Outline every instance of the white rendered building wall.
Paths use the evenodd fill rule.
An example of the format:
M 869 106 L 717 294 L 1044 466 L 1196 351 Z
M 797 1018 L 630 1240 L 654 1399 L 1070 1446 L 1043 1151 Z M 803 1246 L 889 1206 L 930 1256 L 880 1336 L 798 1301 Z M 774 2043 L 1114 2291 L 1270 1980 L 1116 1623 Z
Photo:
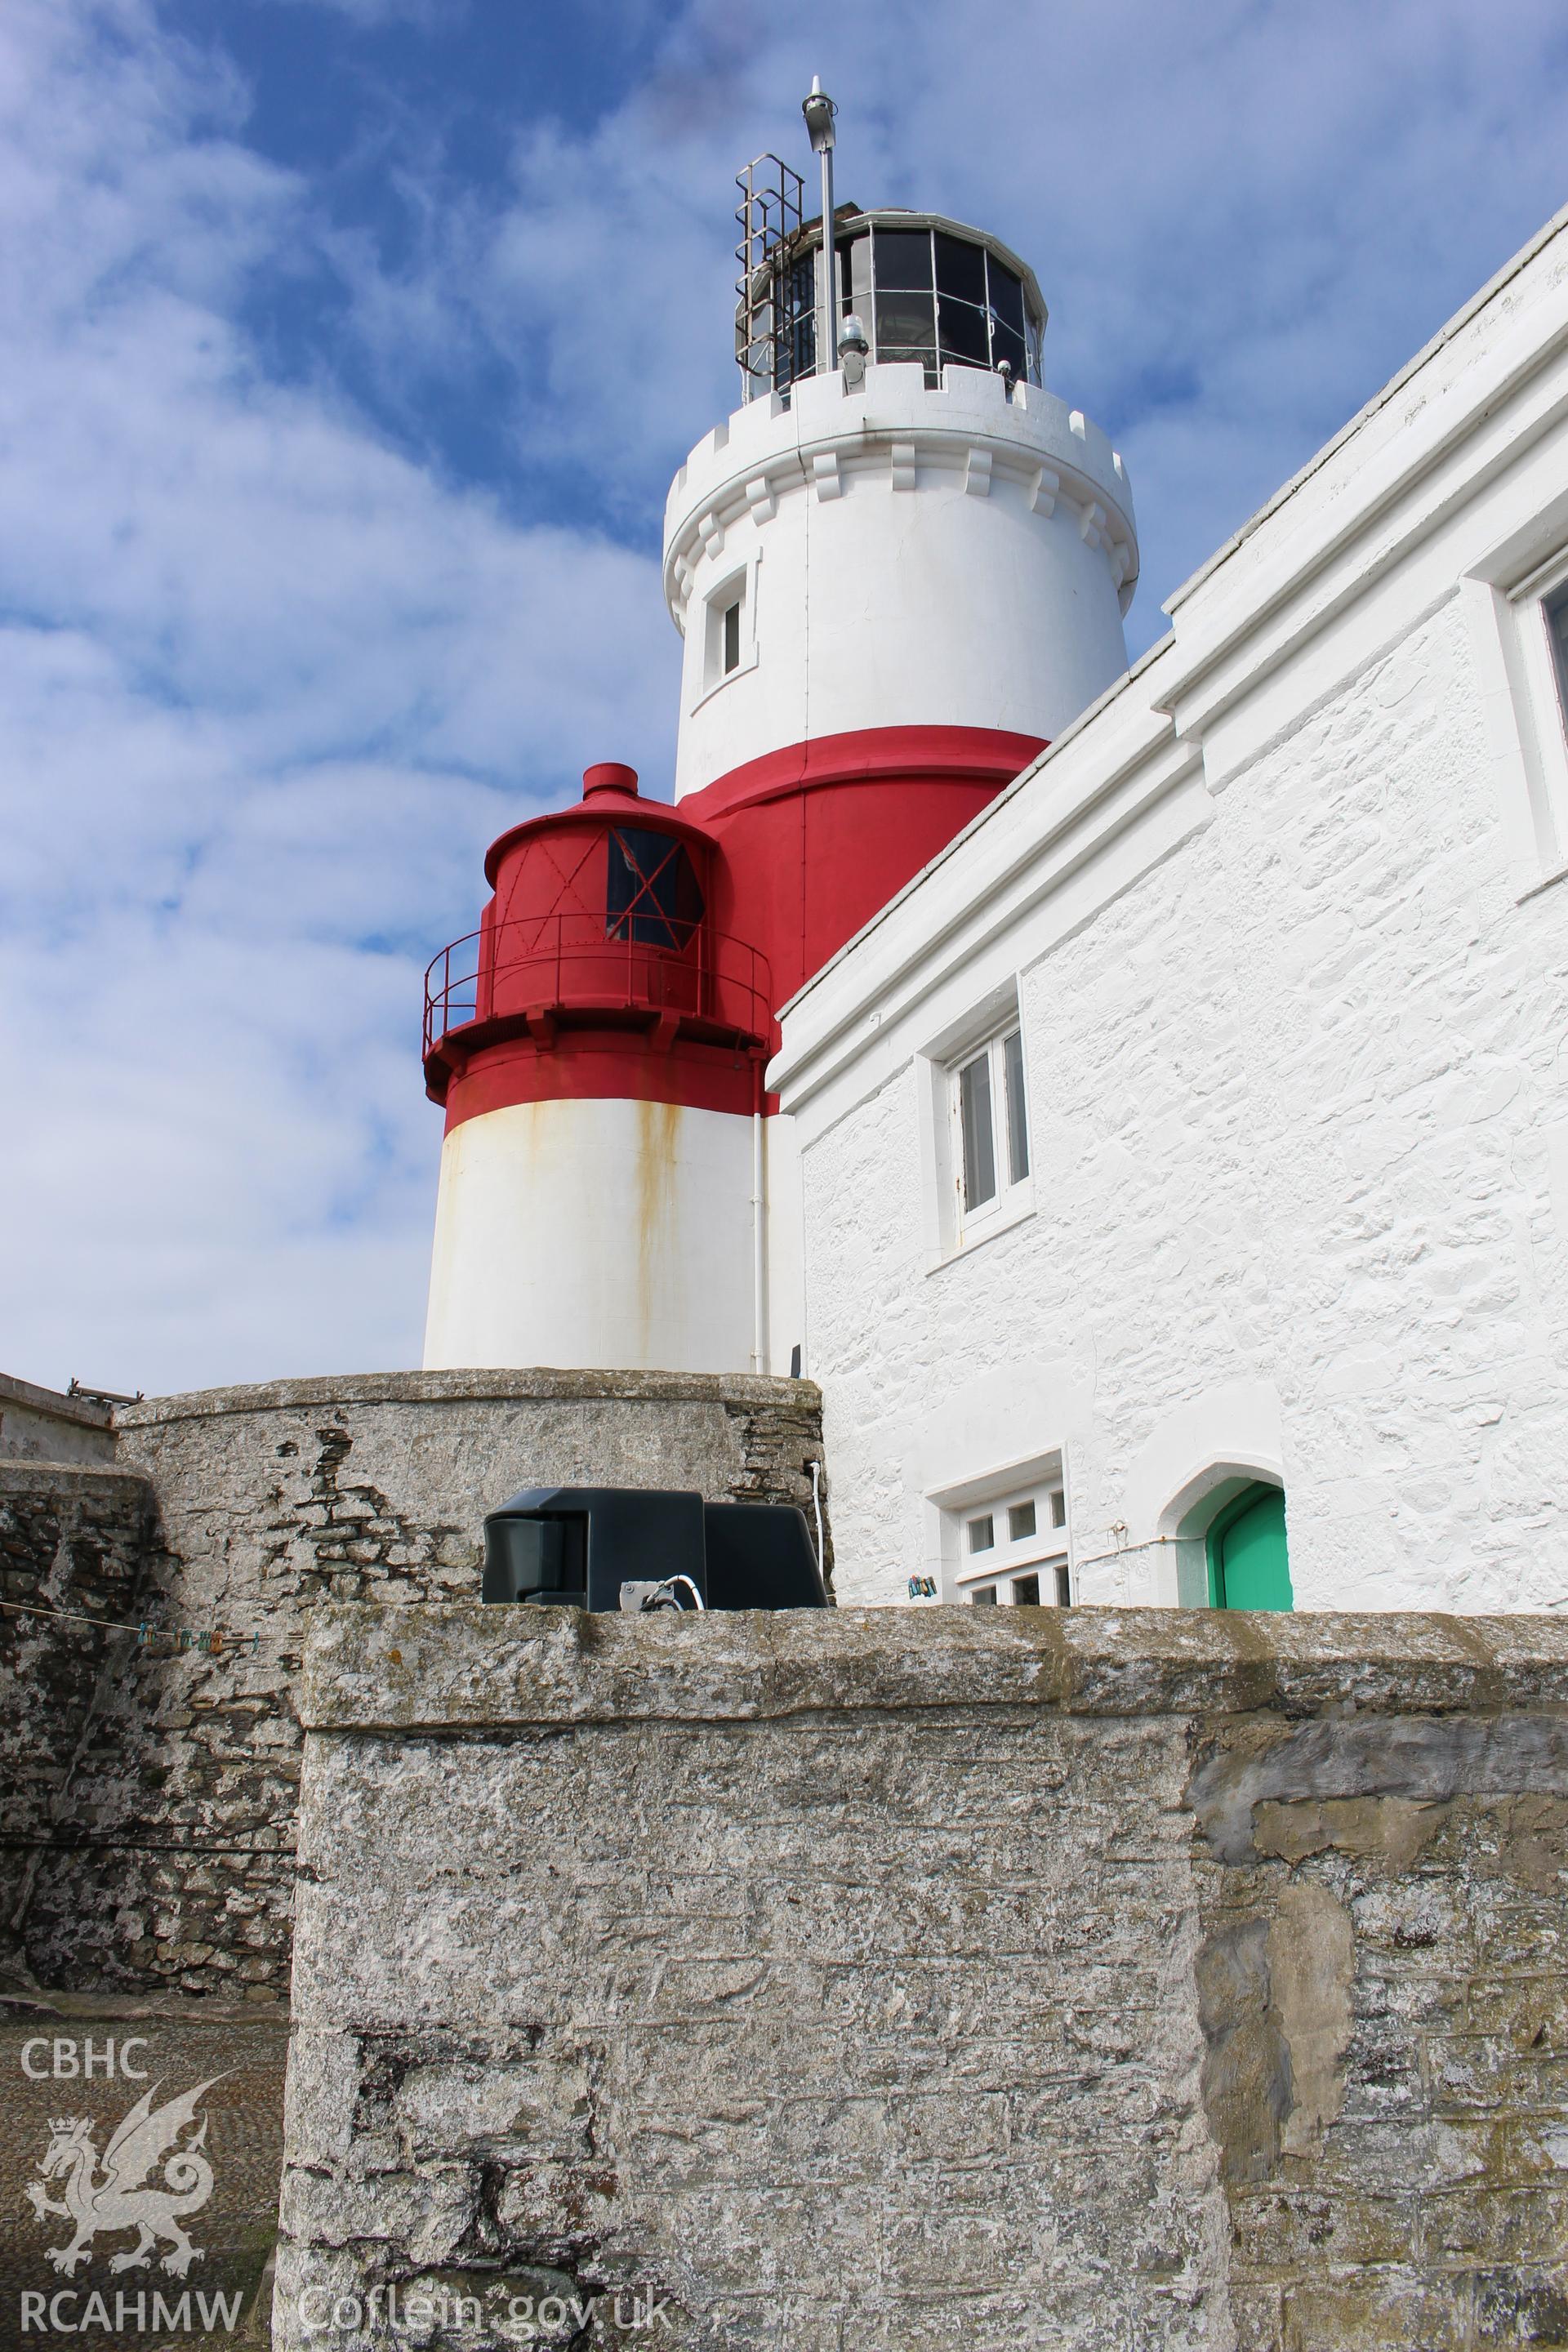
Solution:
M 951 366 L 940 390 L 928 390 L 919 366 L 871 367 L 861 388 L 847 391 L 840 375 L 805 381 L 787 407 L 774 395 L 748 404 L 696 448 L 678 477 L 667 508 L 665 576 L 669 608 L 685 635 L 678 797 L 763 753 L 835 733 L 889 726 L 966 725 L 1054 738 L 1127 667 L 1121 621 L 1137 573 L 1136 542 L 1126 473 L 1102 432 L 1039 387 L 1019 386 L 1009 402 L 999 376 Z M 721 614 L 741 598 L 741 663 L 725 675 Z
M 742 1373 L 755 1369 L 752 1120 L 745 1117 L 637 1100 L 566 1098 L 504 1108 L 462 1122 L 444 1140 L 424 1360 L 427 1369 L 548 1366 Z M 763 1121 L 763 1370 L 785 1372 L 804 1330 L 798 1175 L 790 1120 Z
M 1177 606 L 1176 634 L 795 1003 L 772 1077 L 796 1115 L 803 1150 L 813 1371 L 824 1385 L 841 1598 L 899 1601 L 911 1570 L 942 1569 L 938 1496 L 1026 1459 L 1060 1458 L 1068 1484 L 1078 1598 L 1100 1602 L 1175 1601 L 1185 1587 L 1194 1497 L 1226 1470 L 1282 1479 L 1297 1607 L 1504 1610 L 1561 1608 L 1568 1593 L 1561 1465 L 1568 1454 L 1568 877 L 1510 803 L 1529 790 L 1530 712 L 1499 710 L 1487 637 L 1492 596 L 1568 561 L 1568 227 L 1559 226 L 1479 306 Z M 1029 1213 L 965 1253 L 944 1253 L 931 1150 L 947 1049 L 974 1014 L 1011 1000 L 1020 1014 L 1032 1107 Z M 1537 749 L 1563 716 L 1547 698 L 1532 712 Z
M 1067 1459 L 1082 1600 L 1134 1602 L 1178 1598 L 1166 1507 L 1206 1464 L 1244 1457 L 1283 1475 L 1297 1606 L 1486 1610 L 1560 1606 L 1568 1589 L 1560 1465 L 1568 1455 L 1568 1186 L 1553 1202 L 1547 1133 L 1568 1119 L 1559 1045 L 1568 1028 L 1560 908 L 1542 898 L 1516 907 L 1500 852 L 1466 635 L 1457 601 L 1226 793 L 1210 826 L 1021 977 L 1037 1207 L 1031 1219 L 931 1272 L 924 1255 L 920 1074 L 913 1062 L 812 1144 L 805 1159 L 813 1372 L 825 1388 L 842 1599 L 900 1599 L 912 1564 L 931 1565 L 932 1489 L 1055 1445 Z M 949 1433 L 999 1363 L 1035 1408 L 1030 1425 L 953 1445 Z

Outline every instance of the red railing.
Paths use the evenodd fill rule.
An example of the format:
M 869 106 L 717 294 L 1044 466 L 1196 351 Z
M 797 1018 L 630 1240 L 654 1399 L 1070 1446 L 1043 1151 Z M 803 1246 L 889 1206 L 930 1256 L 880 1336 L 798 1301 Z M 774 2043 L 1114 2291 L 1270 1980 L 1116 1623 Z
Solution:
M 769 1039 L 773 1016 L 771 973 L 766 957 L 742 940 L 712 930 L 703 922 L 688 923 L 640 911 L 622 917 L 578 912 L 518 919 L 465 936 L 435 957 L 426 971 L 423 1049 L 426 1056 L 451 1033 L 472 1025 L 536 1015 L 605 1014 L 672 1016 L 695 1029 L 761 1043 Z

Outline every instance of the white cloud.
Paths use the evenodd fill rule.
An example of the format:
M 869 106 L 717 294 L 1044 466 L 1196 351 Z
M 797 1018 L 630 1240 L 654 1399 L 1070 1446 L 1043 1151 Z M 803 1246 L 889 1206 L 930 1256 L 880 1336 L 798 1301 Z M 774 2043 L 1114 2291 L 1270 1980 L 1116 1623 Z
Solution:
M 1516 0 L 1483 12 L 1469 0 L 1324 0 L 1306 10 L 1231 0 L 1202 12 L 1155 0 L 1058 5 L 996 15 L 951 0 L 852 11 L 810 0 L 786 12 L 689 0 L 674 16 L 654 68 L 621 104 L 579 133 L 546 120 L 519 126 L 510 203 L 431 205 L 427 248 L 398 286 L 367 286 L 360 326 L 388 370 L 488 350 L 514 373 L 513 426 L 529 465 L 584 468 L 630 514 L 662 497 L 665 474 L 735 394 L 727 340 L 734 170 L 755 152 L 772 147 L 807 165 L 797 103 L 816 70 L 839 100 L 838 185 L 841 198 L 931 205 L 995 229 L 1035 263 L 1052 310 L 1047 361 L 1052 382 L 1096 415 L 1128 454 L 1142 520 L 1146 582 L 1131 633 L 1138 647 L 1162 630 L 1158 602 L 1358 407 L 1558 206 L 1568 137 L 1568 39 L 1553 0 Z
M 266 5 L 316 8 L 345 17 L 358 28 L 370 28 L 386 24 L 409 23 L 424 27 L 444 25 L 450 28 L 464 12 L 463 0 L 265 0 Z
M 380 441 L 331 391 L 268 382 L 236 317 L 248 270 L 310 231 L 304 189 L 233 144 L 234 91 L 165 42 L 132 0 L 90 12 L 23 0 L 0 23 L 0 311 L 8 354 L 0 396 L 0 779 L 12 856 L 0 900 L 7 1145 L 0 1170 L 7 1251 L 0 1360 L 33 1377 L 154 1388 L 417 1359 L 439 1116 L 421 1097 L 416 1061 L 420 967 L 432 949 L 478 919 L 482 844 L 534 796 L 556 797 L 587 758 L 667 759 L 676 651 L 650 561 L 582 532 L 515 527 L 487 499 L 457 495 Z
M 1051 379 L 1112 431 L 1130 457 L 1145 550 L 1135 645 L 1159 632 L 1158 601 L 1330 434 L 1553 209 L 1568 134 L 1564 39 L 1550 0 L 1395 0 L 1293 9 L 1067 0 L 1007 17 L 948 0 L 854 12 L 807 0 L 790 12 L 682 0 L 637 87 L 584 131 L 537 116 L 520 122 L 507 184 L 465 181 L 432 129 L 397 154 L 414 257 L 392 268 L 363 233 L 331 225 L 322 192 L 244 145 L 247 95 L 232 67 L 161 31 L 152 0 L 9 0 L 0 27 L 0 766 L 8 856 L 0 891 L 2 1153 L 0 1363 L 35 1378 L 154 1388 L 417 1360 L 439 1119 L 417 1088 L 418 966 L 478 916 L 481 845 L 531 797 L 558 798 L 587 759 L 628 756 L 658 782 L 670 751 L 677 656 L 650 553 L 668 473 L 735 394 L 728 341 L 733 170 L 769 146 L 805 161 L 796 107 L 815 70 L 840 100 L 840 193 L 862 202 L 924 202 L 994 228 L 1035 262 L 1052 307 Z M 329 369 L 285 381 L 247 327 L 255 285 L 294 267 L 340 287 L 339 352 L 382 387 L 378 429 Z M 458 489 L 419 454 L 429 388 L 468 384 L 495 382 L 515 473 L 492 497 Z M 423 0 L 321 0 L 364 25 L 422 13 Z M 624 540 L 516 519 L 526 512 L 608 514 Z

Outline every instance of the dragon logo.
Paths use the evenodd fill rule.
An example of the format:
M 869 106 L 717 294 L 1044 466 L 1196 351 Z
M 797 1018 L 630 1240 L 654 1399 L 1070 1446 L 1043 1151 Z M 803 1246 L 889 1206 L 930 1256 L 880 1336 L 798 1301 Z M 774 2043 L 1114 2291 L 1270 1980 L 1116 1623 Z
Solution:
M 90 2116 L 52 2119 L 48 2147 L 36 2168 L 45 2181 L 63 2180 L 63 2198 L 52 2199 L 39 2181 L 27 2184 L 26 2194 L 39 2220 L 58 2215 L 75 2225 L 69 2243 L 45 2251 L 55 2270 L 68 2276 L 90 2257 L 91 2242 L 100 2231 L 137 2231 L 137 2243 L 110 2258 L 110 2272 L 147 2267 L 159 2240 L 170 2244 L 160 2267 L 179 2277 L 204 2256 L 181 2227 L 182 2219 L 198 2211 L 213 2193 L 214 2173 L 205 2152 L 206 2117 L 183 2147 L 176 2145 L 183 2131 L 195 2120 L 198 2104 L 219 2075 L 153 2110 L 158 2083 L 142 2096 L 112 2133 L 100 2165 Z M 148 2179 L 162 2160 L 162 2181 Z

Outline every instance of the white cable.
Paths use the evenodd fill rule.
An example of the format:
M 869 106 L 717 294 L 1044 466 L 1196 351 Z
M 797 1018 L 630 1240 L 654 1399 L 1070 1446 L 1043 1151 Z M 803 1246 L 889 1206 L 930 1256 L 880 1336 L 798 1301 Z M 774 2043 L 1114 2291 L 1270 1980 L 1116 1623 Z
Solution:
M 814 1457 L 809 1465 L 811 1474 L 813 1503 L 816 1520 L 818 1574 L 825 1580 L 825 1543 L 823 1520 L 820 1501 L 821 1463 Z
M 1186 1539 L 1168 1535 L 1159 1535 L 1136 1543 L 1119 1546 L 1116 1549 L 1072 1560 L 1071 1567 L 1074 1573 L 1081 1567 L 1100 1563 L 1108 1559 L 1122 1558 L 1142 1549 L 1182 1541 Z
M 664 1580 L 642 1601 L 642 1613 L 668 1607 L 686 1614 L 675 1596 L 674 1588 L 683 1585 L 690 1594 L 694 1609 L 698 1612 L 704 1612 L 706 1605 L 699 1590 L 690 1576 L 681 1573 Z

